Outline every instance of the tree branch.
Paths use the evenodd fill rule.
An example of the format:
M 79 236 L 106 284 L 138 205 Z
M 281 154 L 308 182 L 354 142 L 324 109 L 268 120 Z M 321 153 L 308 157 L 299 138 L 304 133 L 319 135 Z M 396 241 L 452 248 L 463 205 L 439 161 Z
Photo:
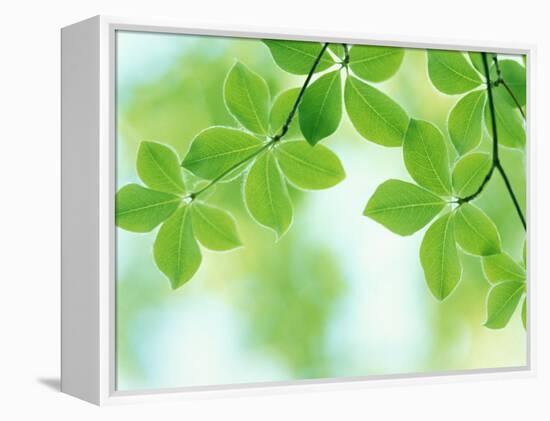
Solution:
M 286 120 L 279 133 L 275 135 L 272 139 L 273 142 L 277 142 L 283 137 L 285 136 L 294 117 L 298 107 L 305 93 L 305 91 L 320 61 L 328 46 L 328 43 L 325 43 L 320 51 L 313 64 L 305 80 L 289 114 Z
M 272 144 L 269 142 L 267 142 L 259 149 L 253 153 L 237 163 L 232 166 L 227 170 L 215 178 L 210 181 L 206 186 L 196 192 L 192 193 L 188 196 L 192 201 L 201 194 L 205 192 L 224 178 L 229 174 L 249 161 L 255 157 L 268 148 Z
M 514 193 L 510 182 L 500 162 L 498 162 L 496 166 L 497 169 L 501 175 L 503 179 L 511 197 L 515 207 L 517 213 L 525 230 L 527 229 L 526 221 L 520 206 L 517 198 Z
M 486 53 L 482 52 L 482 56 L 487 89 L 488 101 L 489 109 L 491 117 L 491 123 L 493 146 L 492 165 L 477 191 L 471 195 L 464 198 L 459 198 L 457 202 L 460 205 L 468 202 L 476 198 L 483 190 L 491 178 L 496 168 L 501 175 L 512 200 L 517 213 L 525 230 L 527 229 L 526 221 L 516 196 L 513 190 L 509 179 L 499 159 L 498 136 L 495 107 L 494 102 L 492 87 Z M 497 76 L 500 80 L 500 69 L 497 64 Z M 495 63 L 499 63 L 498 62 L 495 56 Z
M 493 144 L 493 168 L 499 160 L 498 151 L 499 153 L 498 144 L 498 134 L 496 120 L 496 115 L 494 103 L 492 87 L 490 79 L 490 74 L 487 59 L 486 53 L 482 52 L 482 57 L 486 82 L 489 108 L 491 117 L 491 124 Z M 500 74 L 500 69 L 497 69 L 497 74 Z

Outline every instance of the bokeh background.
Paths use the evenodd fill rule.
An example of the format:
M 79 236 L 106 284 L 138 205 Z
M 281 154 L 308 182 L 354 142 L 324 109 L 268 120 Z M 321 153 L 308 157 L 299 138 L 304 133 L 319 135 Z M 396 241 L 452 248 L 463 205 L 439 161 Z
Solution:
M 236 218 L 245 247 L 221 254 L 203 249 L 203 263 L 193 279 L 175 292 L 152 261 L 152 246 L 156 232 L 138 235 L 117 229 L 116 274 L 117 390 L 134 390 L 393 374 L 403 374 L 521 366 L 526 365 L 526 335 L 517 312 L 504 330 L 491 330 L 483 327 L 488 282 L 483 277 L 479 258 L 461 254 L 463 277 L 456 291 L 442 303 L 435 301 L 426 286 L 418 256 L 423 230 L 409 237 L 399 237 L 361 214 L 377 185 L 389 178 L 410 180 L 402 161 L 400 148 L 383 148 L 361 138 L 345 116 L 340 129 L 323 142 L 340 156 L 348 177 L 333 189 L 307 193 L 290 188 L 295 210 L 293 226 L 279 243 L 272 232 L 253 222 L 244 207 L 241 195 L 241 178 L 218 186 L 208 200 L 229 210 Z M 195 134 L 210 125 L 237 125 L 223 106 L 222 87 L 226 73 L 238 58 L 267 80 L 272 96 L 288 88 L 302 86 L 303 77 L 289 75 L 275 65 L 266 46 L 257 40 L 130 32 L 117 32 L 117 186 L 139 181 L 134 166 L 140 141 L 151 140 L 171 145 L 183 159 Z M 391 80 L 376 85 L 399 102 L 413 118 L 431 120 L 445 132 L 446 116 L 458 98 L 438 93 L 428 81 L 425 50 L 408 50 L 401 68 Z M 498 225 L 505 250 L 520 261 L 524 233 L 500 178 L 495 176 L 477 202 Z M 525 208 L 525 160 L 523 152 L 503 149 L 501 159 Z M 480 148 L 490 150 L 488 134 Z

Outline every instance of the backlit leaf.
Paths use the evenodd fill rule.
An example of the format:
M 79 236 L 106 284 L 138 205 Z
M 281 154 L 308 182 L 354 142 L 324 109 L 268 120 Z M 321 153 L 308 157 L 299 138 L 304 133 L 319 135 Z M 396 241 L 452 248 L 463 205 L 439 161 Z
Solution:
M 356 130 L 366 139 L 384 146 L 401 146 L 409 119 L 406 113 L 397 103 L 384 93 L 352 76 L 348 76 L 345 85 L 345 104 L 348 115 Z
M 177 155 L 171 148 L 160 143 L 143 141 L 140 145 L 138 152 L 137 163 L 137 172 L 142 181 L 149 187 L 155 190 L 170 193 L 179 194 L 183 194 L 185 189 L 182 172 Z
M 525 144 L 526 140 L 525 132 L 521 115 L 517 108 L 512 107 L 506 98 L 507 93 L 502 90 L 493 90 L 494 105 L 497 125 L 497 131 L 499 144 L 512 148 L 523 148 Z M 485 121 L 487 129 L 490 135 L 493 136 L 492 123 L 489 101 L 486 102 L 485 109 Z
M 200 132 L 193 140 L 189 151 L 184 159 L 182 166 L 196 175 L 206 179 L 213 179 L 229 170 L 258 151 L 264 145 L 259 139 L 241 130 L 224 127 L 211 127 Z
M 301 131 L 308 142 L 313 145 L 336 131 L 340 123 L 342 114 L 342 93 L 340 71 L 333 71 L 323 75 L 307 88 L 303 98 L 299 107 L 299 119 Z
M 399 68 L 403 60 L 404 52 L 403 48 L 377 46 L 355 45 L 350 48 L 350 66 L 353 72 L 360 78 L 373 82 L 380 82 L 389 78 L 395 74 Z
M 224 100 L 229 111 L 242 126 L 254 133 L 260 134 L 264 135 L 268 133 L 268 116 L 270 99 L 268 86 L 264 79 L 240 62 L 236 62 L 228 74 L 224 84 Z
M 456 210 L 455 221 L 455 236 L 458 243 L 464 251 L 473 255 L 486 256 L 498 254 L 501 252 L 501 243 L 500 236 L 496 227 L 492 220 L 479 208 L 468 203 L 464 203 Z
M 504 59 L 506 60 L 499 60 L 499 67 L 501 72 L 501 76 L 506 83 L 521 106 L 526 105 L 526 68 L 514 60 Z M 503 91 L 503 97 L 506 102 L 513 107 L 517 107 L 516 103 L 504 86 L 500 85 L 494 90 Z M 497 72 L 494 64 L 491 69 L 491 77 L 496 80 Z
M 201 202 L 194 202 L 191 207 L 193 227 L 193 230 L 198 241 L 205 247 L 212 250 L 221 251 L 233 249 L 242 245 L 236 226 L 234 218 L 226 211 L 206 204 Z
M 268 47 L 277 65 L 287 72 L 300 75 L 304 75 L 309 73 L 322 48 L 322 44 L 315 42 L 296 41 L 274 40 L 262 40 Z M 314 71 L 317 72 L 324 70 L 335 64 L 327 50 L 326 50 Z
M 481 84 L 482 80 L 480 76 L 466 59 L 463 53 L 458 51 L 430 50 L 427 51 L 428 59 L 428 71 L 430 79 L 436 88 L 443 93 L 451 95 L 468 92 Z
M 427 230 L 422 241 L 420 249 L 420 260 L 423 268 L 426 281 L 431 292 L 437 300 L 442 300 L 449 296 L 455 288 L 460 280 L 462 271 L 461 265 L 458 256 L 454 233 L 453 213 L 446 213 L 435 221 Z
M 504 281 L 516 281 L 521 282 L 525 281 L 526 277 L 525 269 L 523 268 L 517 263 L 506 253 L 502 253 L 494 255 L 483 257 L 482 262 L 483 271 L 487 279 L 492 283 L 498 283 Z
M 500 329 L 505 327 L 509 321 L 517 307 L 522 296 L 525 291 L 525 284 L 521 282 L 511 281 L 506 281 L 493 286 L 489 292 L 487 302 L 487 319 L 485 323 L 485 326 L 492 329 Z
M 342 59 L 345 57 L 345 49 L 343 44 L 339 44 L 331 43 L 328 48 L 339 58 Z
M 444 196 L 449 196 L 451 192 L 451 180 L 449 166 L 448 152 L 445 140 L 440 130 L 431 123 L 424 121 L 411 119 L 409 126 L 406 133 L 403 148 L 403 153 L 405 165 L 412 178 L 420 185 L 437 194 Z
M 296 141 L 287 141 L 283 142 L 276 147 L 275 152 L 279 165 L 283 173 L 290 182 L 299 188 L 311 190 L 325 189 L 333 186 L 337 184 L 345 178 L 345 171 L 337 155 L 326 147 L 320 144 L 313 147 L 303 140 Z
M 468 55 L 473 66 L 483 75 L 485 74 L 484 66 L 483 62 L 482 53 L 480 52 L 469 52 Z
M 258 157 L 248 172 L 245 183 L 244 192 L 246 205 L 252 217 L 260 224 L 274 230 L 279 238 L 288 230 L 292 221 L 293 213 L 292 206 L 285 181 L 277 165 L 275 158 L 272 153 L 267 152 Z
M 455 195 L 460 198 L 464 198 L 475 193 L 479 188 L 490 170 L 492 163 L 492 159 L 490 155 L 485 153 L 472 153 L 464 156 L 456 162 L 452 175 L 452 182 Z
M 479 145 L 482 135 L 482 122 L 483 112 L 487 93 L 483 90 L 476 90 L 462 97 L 455 105 L 450 112 L 448 120 L 448 125 L 450 137 L 458 153 L 462 155 L 475 148 Z
M 190 210 L 190 206 L 181 206 L 161 227 L 155 241 L 153 249 L 155 261 L 158 267 L 169 279 L 173 289 L 178 288 L 191 279 L 198 269 L 202 259 L 199 247 L 194 237 Z
M 414 184 L 398 180 L 392 179 L 384 182 L 379 186 L 370 199 L 364 211 L 364 215 L 380 223 L 393 232 L 404 236 L 412 234 L 420 229 L 430 222 L 445 206 L 446 202 L 438 196 Z
M 270 122 L 271 134 L 275 135 L 279 133 L 286 121 L 288 116 L 292 109 L 300 92 L 300 88 L 293 88 L 280 93 L 276 98 L 270 111 Z M 285 139 L 301 136 L 299 125 L 298 113 L 294 117 L 285 136 Z
M 181 198 L 172 194 L 148 189 L 136 184 L 130 184 L 123 187 L 117 192 L 115 200 L 115 214 L 117 226 L 126 230 L 136 232 L 149 232 L 166 219 L 176 210 L 181 202 Z

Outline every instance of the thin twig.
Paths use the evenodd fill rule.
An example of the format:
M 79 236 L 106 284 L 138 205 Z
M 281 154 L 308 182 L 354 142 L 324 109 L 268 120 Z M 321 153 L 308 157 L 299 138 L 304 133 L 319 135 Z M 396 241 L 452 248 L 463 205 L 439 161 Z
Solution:
M 328 43 L 325 43 L 321 49 L 312 66 L 299 93 L 287 118 L 279 133 L 272 137 L 272 141 L 276 142 L 286 135 L 287 132 L 302 99 L 313 75 L 320 61 L 328 46 Z
M 496 115 L 494 103 L 492 87 L 490 79 L 490 74 L 487 59 L 486 53 L 482 52 L 482 58 L 486 80 L 487 91 L 488 97 L 488 101 L 491 117 L 491 124 L 493 144 L 493 168 L 499 160 L 498 151 L 499 153 L 498 144 L 498 136 L 496 120 Z M 497 76 L 500 72 L 500 70 L 497 66 Z
M 497 75 L 497 79 L 495 83 L 497 85 L 502 84 L 516 105 L 520 112 L 524 120 L 526 120 L 526 117 L 521 105 L 509 85 L 502 76 L 502 75 L 498 59 L 498 57 L 495 53 L 493 56 L 493 60 L 495 67 Z
M 498 84 L 502 84 L 509 94 L 512 99 L 516 105 L 516 106 L 520 112 L 524 120 L 526 120 L 526 116 L 521 105 L 518 100 L 514 93 L 512 91 L 508 84 L 504 79 L 500 79 Z
M 457 201 L 458 204 L 466 203 L 476 198 L 484 189 L 487 183 L 488 183 L 492 176 L 493 172 L 495 168 L 495 165 L 491 165 L 490 169 L 489 170 L 481 184 L 477 190 L 473 193 L 463 198 L 459 198 Z
M 489 110 L 491 118 L 491 125 L 493 145 L 492 150 L 492 164 L 487 174 L 478 189 L 472 194 L 466 197 L 458 199 L 457 203 L 460 205 L 468 202 L 476 198 L 483 190 L 491 178 L 496 168 L 501 175 L 523 226 L 526 231 L 526 221 L 516 196 L 514 192 L 509 179 L 499 159 L 498 136 L 495 107 L 494 102 L 492 87 L 486 53 L 482 53 L 482 56 L 487 89 Z M 498 77 L 500 78 L 500 69 L 498 65 L 498 59 L 494 56 L 495 65 Z
M 257 150 L 253 153 L 242 160 L 235 164 L 218 176 L 210 181 L 206 186 L 196 192 L 190 194 L 189 197 L 192 201 L 201 194 L 202 194 L 229 174 L 249 161 L 258 155 L 270 146 L 271 142 L 266 142 L 261 148 Z
M 495 166 L 501 175 L 508 190 L 512 199 L 514 206 L 524 228 L 526 230 L 527 227 L 525 218 L 523 214 L 517 198 L 514 193 L 509 179 L 504 170 L 500 162 Z

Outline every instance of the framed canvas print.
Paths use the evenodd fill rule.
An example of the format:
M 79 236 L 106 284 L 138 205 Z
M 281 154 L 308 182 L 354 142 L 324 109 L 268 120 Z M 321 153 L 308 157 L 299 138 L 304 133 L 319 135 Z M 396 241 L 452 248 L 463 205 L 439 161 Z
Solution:
M 62 29 L 62 391 L 97 404 L 213 394 L 252 393 L 285 389 L 363 386 L 385 382 L 412 382 L 438 378 L 487 378 L 533 372 L 530 261 L 527 230 L 531 213 L 528 184 L 532 146 L 529 137 L 532 47 L 364 37 L 346 34 L 261 31 L 238 28 L 204 28 L 96 17 Z

